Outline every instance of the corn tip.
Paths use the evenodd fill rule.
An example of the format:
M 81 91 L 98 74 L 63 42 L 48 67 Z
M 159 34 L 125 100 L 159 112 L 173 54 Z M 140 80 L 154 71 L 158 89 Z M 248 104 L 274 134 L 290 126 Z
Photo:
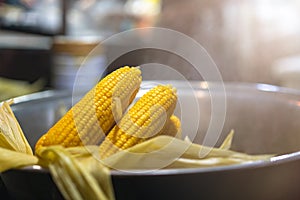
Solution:
M 177 89 L 171 84 L 166 84 L 166 88 L 167 87 L 172 90 L 173 93 L 177 93 Z

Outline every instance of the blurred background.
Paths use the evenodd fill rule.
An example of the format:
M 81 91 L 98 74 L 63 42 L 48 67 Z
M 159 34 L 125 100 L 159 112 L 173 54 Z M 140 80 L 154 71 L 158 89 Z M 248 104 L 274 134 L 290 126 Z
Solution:
M 204 47 L 215 62 L 219 69 L 224 81 L 237 82 L 257 82 L 278 85 L 295 88 L 300 88 L 300 30 L 299 22 L 300 14 L 300 0 L 190 0 L 186 1 L 178 0 L 37 0 L 0 0 L 0 96 L 5 99 L 11 96 L 47 89 L 71 89 L 78 69 L 87 54 L 101 41 L 117 33 L 134 28 L 140 28 L 152 26 L 168 28 L 185 34 L 194 39 Z M 156 62 L 166 64 L 183 73 L 186 78 L 192 80 L 201 80 L 201 76 L 193 72 L 185 61 L 176 57 L 167 59 L 168 55 L 151 51 L 133 52 L 123 56 L 111 63 L 107 63 L 107 59 L 116 49 L 120 48 L 119 44 L 107 44 L 99 54 L 95 55 L 85 63 L 93 68 L 90 73 L 84 75 L 80 80 L 93 79 L 93 75 L 104 70 L 108 72 L 123 65 L 138 65 L 150 62 Z M 79 81 L 81 87 L 90 88 L 89 84 Z M 157 78 L 158 72 L 148 79 Z M 104 69 L 106 65 L 110 65 L 108 69 Z

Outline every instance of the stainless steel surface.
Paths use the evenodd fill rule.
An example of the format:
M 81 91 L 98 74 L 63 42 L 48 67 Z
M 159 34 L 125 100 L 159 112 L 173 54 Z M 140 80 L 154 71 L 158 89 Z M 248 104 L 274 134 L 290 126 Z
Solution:
M 300 178 L 300 131 L 300 91 L 261 84 L 226 83 L 225 87 L 226 95 L 226 116 L 224 126 L 217 145 L 222 141 L 231 128 L 235 130 L 235 136 L 232 149 L 248 153 L 273 153 L 283 155 L 277 157 L 271 162 L 258 162 L 247 164 L 222 167 L 191 169 L 159 170 L 153 172 L 127 173 L 119 171 L 112 171 L 112 177 L 117 199 L 244 199 L 268 199 L 272 200 L 281 199 L 300 199 L 300 193 L 298 189 Z M 61 103 L 71 107 L 72 99 L 72 94 L 66 93 L 48 92 L 16 99 L 13 109 L 29 141 L 33 145 L 40 136 L 57 120 L 55 111 Z M 185 109 L 189 111 L 190 120 L 183 121 L 183 133 L 189 135 L 190 122 L 200 111 L 199 127 L 193 142 L 202 143 L 204 138 L 211 118 L 217 117 L 211 115 L 211 97 L 222 98 L 223 94 L 220 85 L 211 83 L 193 82 L 194 93 L 189 92 L 185 85 L 179 82 L 172 82 L 178 89 L 179 97 L 185 106 L 175 111 L 179 114 Z M 22 170 L 11 170 L 1 175 L 10 193 L 14 193 L 16 197 L 27 196 L 29 200 L 35 196 L 51 199 L 58 198 L 57 190 L 51 181 L 47 171 L 31 168 Z M 190 102 L 194 94 L 197 99 L 199 105 L 199 110 Z M 43 191 L 53 194 L 43 196 Z M 144 87 L 140 94 L 148 90 Z M 80 98 L 76 95 L 75 102 Z M 30 184 L 25 184 L 30 179 Z M 44 186 L 48 186 L 48 192 Z

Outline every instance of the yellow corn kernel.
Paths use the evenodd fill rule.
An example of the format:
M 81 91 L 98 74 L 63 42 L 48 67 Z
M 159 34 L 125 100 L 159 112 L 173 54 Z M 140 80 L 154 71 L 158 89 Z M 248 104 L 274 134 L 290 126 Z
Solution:
M 121 117 L 123 113 L 135 97 L 136 93 L 138 92 L 141 81 L 141 72 L 139 68 L 125 66 L 113 72 L 104 78 L 92 89 L 76 104 L 45 134 L 40 138 L 36 144 L 36 149 L 42 146 L 59 145 L 66 147 L 96 144 L 98 144 L 101 140 L 109 131 Z
M 99 150 L 101 159 L 103 159 L 113 154 L 122 149 L 126 149 L 146 140 L 158 135 L 161 134 L 161 131 L 167 121 L 173 113 L 176 105 L 177 99 L 176 91 L 173 87 L 169 85 L 165 86 L 164 85 L 160 85 L 155 87 L 150 90 L 139 99 L 129 110 L 120 121 L 108 134 L 107 136 L 100 146 Z

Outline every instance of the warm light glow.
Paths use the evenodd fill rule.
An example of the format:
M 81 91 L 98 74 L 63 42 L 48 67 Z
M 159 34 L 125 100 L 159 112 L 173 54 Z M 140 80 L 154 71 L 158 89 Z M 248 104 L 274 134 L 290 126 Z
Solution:
M 200 88 L 207 89 L 208 89 L 208 82 L 200 82 Z
M 300 101 L 296 101 L 296 105 L 300 107 Z

